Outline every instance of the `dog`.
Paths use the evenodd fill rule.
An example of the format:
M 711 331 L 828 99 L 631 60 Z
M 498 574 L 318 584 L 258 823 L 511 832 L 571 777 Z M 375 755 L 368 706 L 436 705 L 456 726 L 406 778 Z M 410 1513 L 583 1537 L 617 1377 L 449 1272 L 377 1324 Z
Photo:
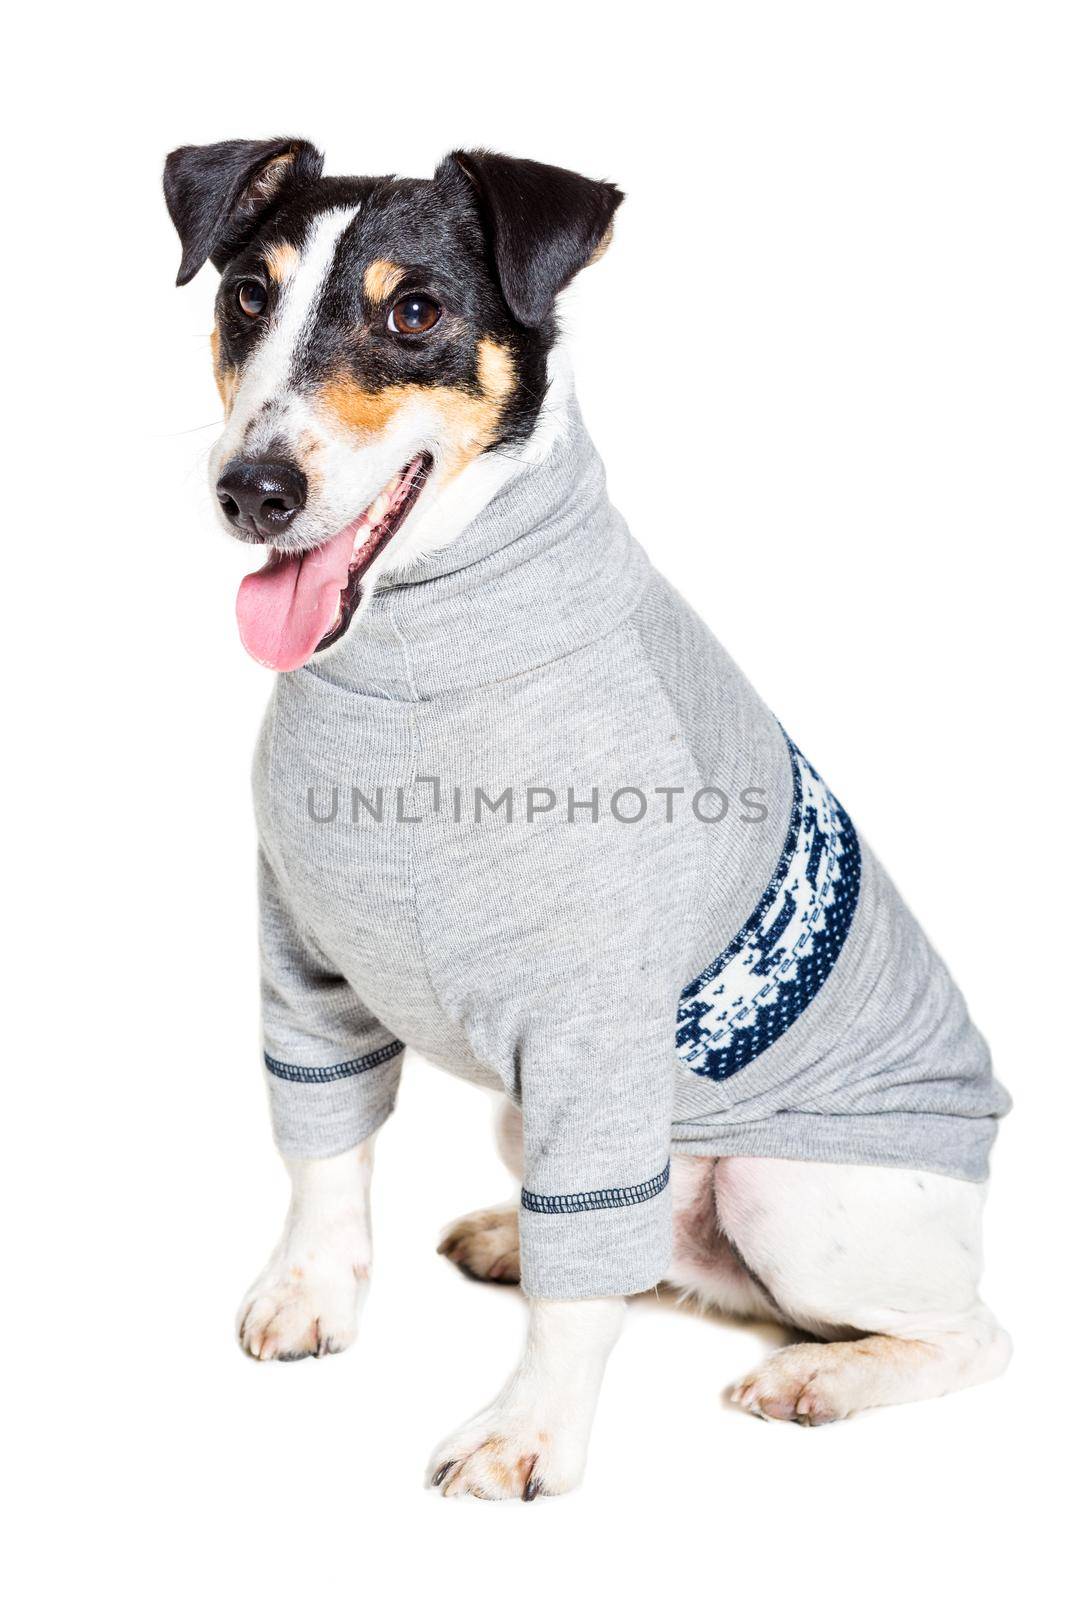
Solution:
M 958 992 L 841 804 L 695 615 L 657 574 L 609 501 L 556 338 L 557 295 L 608 247 L 621 191 L 559 168 L 482 151 L 454 151 L 428 180 L 328 177 L 312 144 L 282 138 L 179 148 L 166 159 L 164 194 L 182 246 L 179 286 L 210 261 L 220 273 L 212 351 L 226 418 L 209 467 L 224 528 L 268 557 L 240 586 L 237 620 L 245 647 L 277 675 L 256 757 L 265 1079 L 293 1196 L 282 1239 L 238 1311 L 239 1343 L 260 1362 L 339 1352 L 355 1338 L 370 1268 L 369 1189 L 374 1133 L 392 1110 L 405 1045 L 500 1095 L 500 1151 L 521 1185 L 519 1205 L 466 1216 L 446 1232 L 440 1250 L 474 1278 L 522 1284 L 530 1306 L 525 1356 L 496 1399 L 433 1452 L 427 1481 L 447 1495 L 533 1500 L 579 1483 L 604 1366 L 621 1327 L 625 1297 L 665 1282 L 733 1315 L 773 1319 L 807 1337 L 776 1351 L 735 1386 L 735 1403 L 760 1416 L 811 1425 L 972 1385 L 1004 1370 L 1010 1343 L 978 1296 L 981 1218 L 993 1132 L 1009 1103 Z

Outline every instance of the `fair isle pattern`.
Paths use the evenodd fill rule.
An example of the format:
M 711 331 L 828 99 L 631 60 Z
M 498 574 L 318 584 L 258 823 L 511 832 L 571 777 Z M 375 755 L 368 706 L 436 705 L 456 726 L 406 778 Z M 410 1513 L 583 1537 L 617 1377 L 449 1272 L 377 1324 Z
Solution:
M 724 951 L 681 992 L 675 1048 L 683 1062 L 697 1075 L 723 1080 L 741 1070 L 779 1038 L 818 993 L 834 965 L 849 930 L 858 898 L 861 874 L 861 850 L 851 820 L 819 776 L 789 739 L 794 792 L 787 836 L 776 871 L 756 910 Z

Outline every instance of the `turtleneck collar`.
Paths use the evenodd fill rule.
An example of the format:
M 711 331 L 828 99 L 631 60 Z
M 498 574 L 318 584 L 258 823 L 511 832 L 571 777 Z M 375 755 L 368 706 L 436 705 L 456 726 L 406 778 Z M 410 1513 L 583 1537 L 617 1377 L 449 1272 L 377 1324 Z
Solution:
M 341 689 L 394 700 L 422 700 L 511 677 L 571 653 L 617 627 L 638 603 L 650 570 L 647 559 L 607 497 L 603 466 L 585 430 L 576 403 L 570 399 L 554 445 L 543 460 L 524 463 L 451 543 L 421 558 L 415 567 L 381 578 L 342 639 L 299 671 Z

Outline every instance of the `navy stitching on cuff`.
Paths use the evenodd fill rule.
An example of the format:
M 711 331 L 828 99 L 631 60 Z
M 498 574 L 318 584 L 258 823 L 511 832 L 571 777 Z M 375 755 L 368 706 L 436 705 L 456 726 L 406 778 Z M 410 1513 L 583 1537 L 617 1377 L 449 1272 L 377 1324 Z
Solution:
M 651 1199 L 663 1191 L 669 1180 L 670 1162 L 663 1171 L 653 1178 L 629 1187 L 592 1191 L 568 1195 L 540 1195 L 522 1188 L 521 1201 L 523 1208 L 538 1213 L 572 1213 L 634 1205 Z
M 395 1040 L 389 1044 L 365 1055 L 339 1064 L 318 1068 L 306 1068 L 279 1061 L 264 1052 L 264 1060 L 268 1071 L 274 1076 L 290 1082 L 315 1084 L 328 1083 L 355 1076 L 392 1059 L 404 1049 L 402 1042 Z

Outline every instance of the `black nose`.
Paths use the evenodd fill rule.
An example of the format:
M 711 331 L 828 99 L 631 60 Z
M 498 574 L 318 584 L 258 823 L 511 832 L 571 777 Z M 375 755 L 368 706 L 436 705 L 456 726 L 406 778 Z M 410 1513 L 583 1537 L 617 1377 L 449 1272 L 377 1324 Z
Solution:
M 223 513 L 233 525 L 263 541 L 268 541 L 285 529 L 306 502 L 307 481 L 302 471 L 290 463 L 277 460 L 237 461 L 230 464 L 217 481 L 216 491 Z

